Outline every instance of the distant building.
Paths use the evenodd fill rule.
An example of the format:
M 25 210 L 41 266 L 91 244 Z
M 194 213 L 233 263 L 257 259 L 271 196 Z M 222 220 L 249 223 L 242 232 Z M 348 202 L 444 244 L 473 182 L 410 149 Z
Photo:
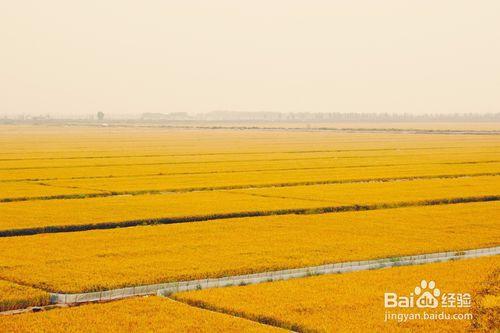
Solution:
M 174 112 L 172 113 L 143 113 L 141 117 L 141 120 L 147 120 L 152 121 L 157 120 L 155 121 L 162 120 L 189 120 L 190 118 L 187 112 Z

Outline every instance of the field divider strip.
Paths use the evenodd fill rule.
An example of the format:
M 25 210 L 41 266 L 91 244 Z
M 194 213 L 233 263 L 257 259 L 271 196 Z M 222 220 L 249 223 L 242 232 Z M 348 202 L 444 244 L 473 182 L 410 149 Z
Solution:
M 108 229 L 139 226 L 201 222 L 216 220 L 249 217 L 300 214 L 308 215 L 356 211 L 363 211 L 383 209 L 389 209 L 420 206 L 428 206 L 465 203 L 497 201 L 500 200 L 500 195 L 487 195 L 483 196 L 461 197 L 396 202 L 388 203 L 367 204 L 363 205 L 359 204 L 306 208 L 297 208 L 262 211 L 249 211 L 225 213 L 205 215 L 199 215 L 179 217 L 170 217 L 146 219 L 135 220 L 116 222 L 107 222 L 91 224 L 68 225 L 15 229 L 0 230 L 0 237 L 27 236 L 41 234 L 67 232 L 73 232 Z
M 443 252 L 368 260 L 333 263 L 323 265 L 264 272 L 242 275 L 229 276 L 220 278 L 211 278 L 137 286 L 95 292 L 66 294 L 62 293 L 51 293 L 51 303 L 56 304 L 73 304 L 100 301 L 108 301 L 137 296 L 151 295 L 168 296 L 174 293 L 196 290 L 262 283 L 328 274 L 335 274 L 392 267 L 422 264 L 445 261 L 496 255 L 500 254 L 500 246 L 485 248 Z
M 368 178 L 352 179 L 323 180 L 313 181 L 284 182 L 280 183 L 256 184 L 235 185 L 215 186 L 192 187 L 151 190 L 119 191 L 109 191 L 102 189 L 92 189 L 101 192 L 87 193 L 67 194 L 35 197 L 22 197 L 0 198 L 0 203 L 5 203 L 27 201 L 54 200 L 64 200 L 107 197 L 125 195 L 159 195 L 169 193 L 207 192 L 212 191 L 250 189 L 280 187 L 293 187 L 300 186 L 323 185 L 366 183 L 406 181 L 426 180 L 435 179 L 449 179 L 488 176 L 500 176 L 500 172 L 486 172 L 484 173 L 460 174 L 449 174 L 416 176 L 394 177 Z M 51 186 L 53 185 L 43 183 L 43 186 Z

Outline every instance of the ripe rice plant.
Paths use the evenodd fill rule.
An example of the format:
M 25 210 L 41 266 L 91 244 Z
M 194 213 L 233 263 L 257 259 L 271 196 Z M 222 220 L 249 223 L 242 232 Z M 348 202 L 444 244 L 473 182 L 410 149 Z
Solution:
M 24 308 L 31 306 L 41 306 L 49 304 L 50 301 L 49 294 L 43 291 L 26 286 L 15 284 L 4 280 L 0 280 L 0 312 Z

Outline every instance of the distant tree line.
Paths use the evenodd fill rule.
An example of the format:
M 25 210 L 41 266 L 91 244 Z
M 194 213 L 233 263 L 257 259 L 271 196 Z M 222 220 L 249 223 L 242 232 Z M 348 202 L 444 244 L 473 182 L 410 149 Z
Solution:
M 299 122 L 401 122 L 427 122 L 431 121 L 448 122 L 456 122 L 475 121 L 479 122 L 496 121 L 500 121 L 500 113 L 487 113 L 483 114 L 469 113 L 452 113 L 448 114 L 434 113 L 419 114 L 405 113 L 342 113 L 338 112 L 330 113 L 311 113 L 307 112 L 293 113 L 271 112 L 250 112 L 228 111 L 212 111 L 212 112 L 196 114 L 192 115 L 185 112 L 163 113 L 143 113 L 141 119 L 147 121 L 166 121 L 170 120 L 179 121 L 246 121 Z

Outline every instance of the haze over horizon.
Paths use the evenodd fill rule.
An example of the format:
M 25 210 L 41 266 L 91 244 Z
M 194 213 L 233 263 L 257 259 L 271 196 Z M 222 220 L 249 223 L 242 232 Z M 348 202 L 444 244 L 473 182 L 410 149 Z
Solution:
M 321 0 L 303 1 L 259 0 L 248 2 L 226 0 L 136 1 L 101 0 L 77 1 L 49 0 L 45 1 L 26 0 L 0 2 L 0 53 L 0 117 L 26 114 L 76 117 L 102 111 L 109 115 L 136 115 L 146 112 L 179 112 L 200 113 L 215 110 L 302 112 L 476 113 L 500 112 L 500 2 L 493 0 L 467 1 L 463 0 L 419 1 L 384 0 L 334 1 Z

